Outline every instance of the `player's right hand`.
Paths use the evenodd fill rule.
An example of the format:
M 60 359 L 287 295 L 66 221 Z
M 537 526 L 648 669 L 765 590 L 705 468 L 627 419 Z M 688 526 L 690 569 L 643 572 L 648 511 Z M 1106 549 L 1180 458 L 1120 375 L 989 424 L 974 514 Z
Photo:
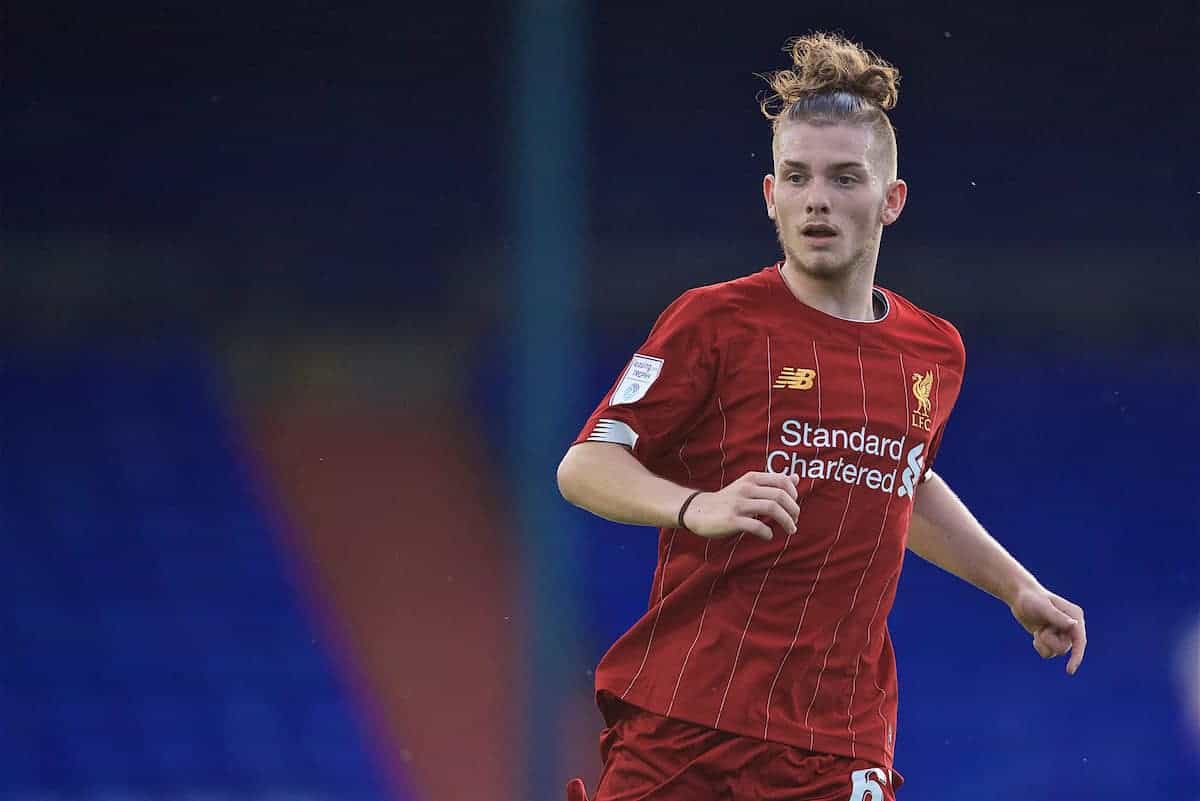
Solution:
M 684 516 L 684 524 L 692 532 L 702 537 L 717 538 L 745 532 L 769 541 L 773 538 L 772 523 L 788 534 L 795 532 L 799 511 L 797 500 L 799 477 L 763 472 L 749 472 L 717 492 L 706 492 L 698 495 L 688 507 Z

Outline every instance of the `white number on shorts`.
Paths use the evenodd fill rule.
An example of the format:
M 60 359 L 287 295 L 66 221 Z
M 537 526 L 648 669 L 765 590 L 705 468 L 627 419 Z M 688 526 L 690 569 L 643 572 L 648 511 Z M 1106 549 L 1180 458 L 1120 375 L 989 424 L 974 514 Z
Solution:
M 853 783 L 851 795 L 849 801 L 885 801 L 884 790 L 875 778 L 884 784 L 889 784 L 887 772 L 881 768 L 871 768 L 852 772 L 851 777 Z

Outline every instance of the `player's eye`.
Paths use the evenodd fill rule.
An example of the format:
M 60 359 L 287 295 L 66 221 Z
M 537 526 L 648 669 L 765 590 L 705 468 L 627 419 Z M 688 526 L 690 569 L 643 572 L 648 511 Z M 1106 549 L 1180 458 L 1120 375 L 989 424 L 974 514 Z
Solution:
M 839 175 L 835 179 L 836 183 L 841 186 L 849 186 L 858 182 L 857 177 L 852 175 Z
M 803 182 L 805 178 L 802 174 L 796 173 L 792 173 L 787 176 L 786 180 L 791 183 L 796 184 L 804 183 Z

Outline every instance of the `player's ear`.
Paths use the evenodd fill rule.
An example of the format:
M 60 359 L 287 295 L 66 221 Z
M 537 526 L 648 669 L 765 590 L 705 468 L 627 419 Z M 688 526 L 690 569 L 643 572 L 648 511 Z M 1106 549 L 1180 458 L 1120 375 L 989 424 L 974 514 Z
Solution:
M 763 177 L 763 191 L 767 212 L 767 216 L 772 220 L 776 220 L 776 214 L 773 194 L 774 184 L 774 175 L 769 173 Z
M 885 191 L 884 200 L 880 216 L 881 221 L 883 225 L 890 225 L 898 219 L 905 205 L 907 194 L 907 184 L 902 180 L 898 179 L 890 183 Z

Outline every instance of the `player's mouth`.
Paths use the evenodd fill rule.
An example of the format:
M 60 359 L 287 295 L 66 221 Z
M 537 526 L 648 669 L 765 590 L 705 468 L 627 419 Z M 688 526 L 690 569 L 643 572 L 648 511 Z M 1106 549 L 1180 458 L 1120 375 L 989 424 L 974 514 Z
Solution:
M 837 229 L 830 225 L 821 223 L 809 223 L 802 227 L 801 232 L 802 236 L 809 242 L 818 243 L 827 242 L 835 238 L 839 235 Z

